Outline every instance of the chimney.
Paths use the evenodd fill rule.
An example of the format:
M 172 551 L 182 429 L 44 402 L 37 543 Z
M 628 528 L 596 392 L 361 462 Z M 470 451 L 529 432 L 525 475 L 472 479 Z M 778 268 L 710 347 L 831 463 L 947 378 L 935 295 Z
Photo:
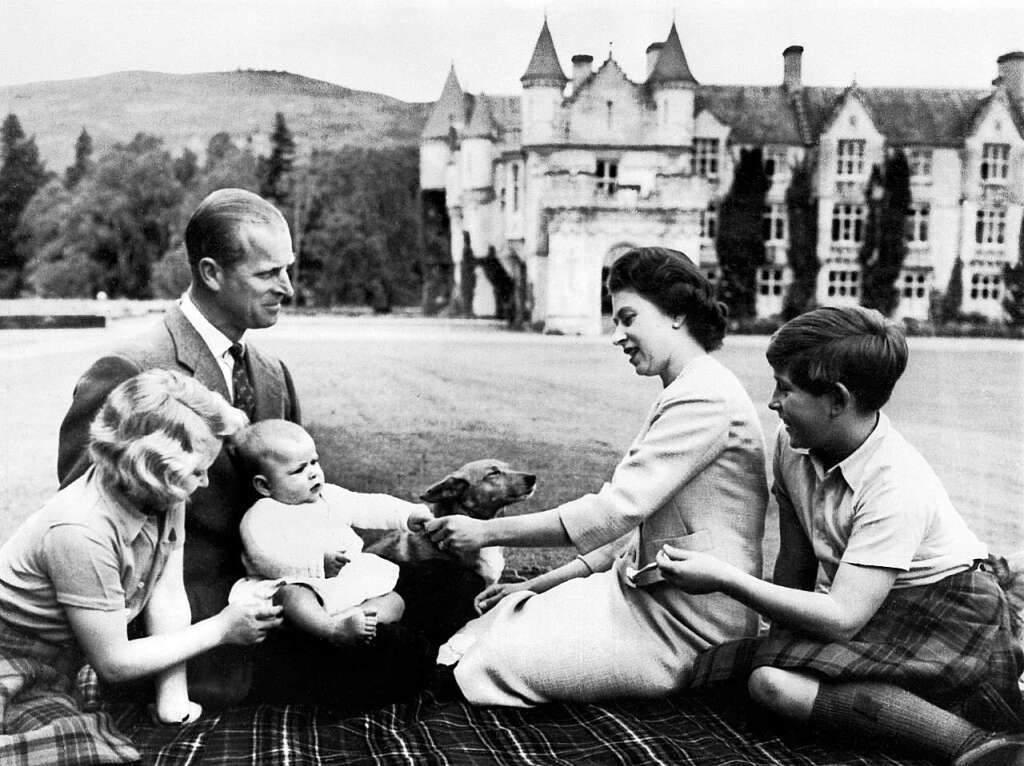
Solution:
M 1024 52 L 1014 51 L 1005 54 L 997 58 L 998 74 L 998 79 L 1012 98 L 1019 100 L 1024 99 Z
M 573 56 L 571 60 L 573 66 L 572 79 L 573 91 L 577 90 L 581 84 L 592 72 L 592 68 L 593 56 L 586 54 L 578 54 Z
M 783 50 L 784 66 L 784 74 L 783 85 L 788 92 L 793 92 L 798 91 L 802 88 L 801 75 L 801 60 L 804 47 L 797 45 L 792 45 Z
M 647 77 L 649 78 L 654 70 L 661 52 L 664 47 L 664 42 L 655 42 L 648 46 L 646 50 Z

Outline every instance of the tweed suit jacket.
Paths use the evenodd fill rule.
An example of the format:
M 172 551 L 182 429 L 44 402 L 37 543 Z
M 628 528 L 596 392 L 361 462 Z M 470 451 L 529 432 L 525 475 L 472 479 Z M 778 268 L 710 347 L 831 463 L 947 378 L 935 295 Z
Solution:
M 87 451 L 89 425 L 109 392 L 122 382 L 147 369 L 160 368 L 176 370 L 193 377 L 230 400 L 221 367 L 177 304 L 168 309 L 161 321 L 130 342 L 96 361 L 77 382 L 72 402 L 60 429 L 58 456 L 58 477 L 63 488 L 83 474 L 91 462 Z M 253 500 L 251 487 L 236 472 L 227 453 L 223 450 L 209 470 L 209 486 L 196 491 L 190 501 L 186 516 L 186 542 L 184 552 L 184 577 L 194 620 L 204 619 L 224 608 L 231 585 L 244 574 L 241 561 L 242 544 L 238 530 L 241 517 Z M 254 420 L 281 418 L 299 422 L 300 410 L 290 373 L 280 360 L 247 343 L 247 353 L 256 401 Z

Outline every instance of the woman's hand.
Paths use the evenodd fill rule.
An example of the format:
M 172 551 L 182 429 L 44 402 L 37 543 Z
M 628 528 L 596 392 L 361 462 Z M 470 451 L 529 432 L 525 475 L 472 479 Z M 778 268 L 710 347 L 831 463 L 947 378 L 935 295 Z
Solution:
M 736 568 L 712 555 L 700 552 L 681 549 L 665 544 L 655 557 L 660 571 L 667 582 L 689 593 L 696 594 L 705 594 L 723 591 Z
M 217 615 L 223 622 L 223 643 L 228 644 L 250 645 L 261 642 L 266 638 L 267 632 L 280 626 L 283 620 L 283 607 L 263 599 L 253 599 L 229 604 Z
M 424 526 L 435 518 L 427 506 L 423 505 L 418 505 L 411 511 L 407 521 L 407 525 L 410 531 L 419 533 L 424 531 Z
M 528 581 L 519 583 L 497 583 L 489 586 L 475 597 L 474 602 L 474 606 L 478 614 L 483 614 L 498 604 L 502 599 L 511 594 L 517 592 L 530 589 Z
M 446 516 L 441 518 L 436 518 L 426 523 L 425 531 L 430 540 L 441 550 L 446 550 L 458 554 L 472 553 L 489 544 L 486 527 L 487 522 L 463 516 Z
M 324 554 L 324 572 L 325 578 L 332 578 L 337 576 L 345 565 L 351 561 L 346 555 L 344 551 L 338 551 L 328 552 Z

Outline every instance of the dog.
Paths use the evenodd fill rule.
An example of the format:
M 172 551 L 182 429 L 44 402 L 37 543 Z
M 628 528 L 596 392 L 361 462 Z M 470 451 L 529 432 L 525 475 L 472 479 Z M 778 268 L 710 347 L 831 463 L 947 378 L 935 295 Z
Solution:
M 503 461 L 491 459 L 470 461 L 428 488 L 419 498 L 427 504 L 435 517 L 462 515 L 481 520 L 491 519 L 504 507 L 529 497 L 536 487 L 537 477 L 533 474 L 513 469 Z M 410 532 L 389 532 L 366 547 L 365 551 L 399 564 L 417 562 L 437 558 L 455 560 L 480 574 L 488 585 L 498 581 L 504 569 L 504 555 L 499 547 L 484 548 L 477 552 L 463 555 L 440 550 L 424 535 Z

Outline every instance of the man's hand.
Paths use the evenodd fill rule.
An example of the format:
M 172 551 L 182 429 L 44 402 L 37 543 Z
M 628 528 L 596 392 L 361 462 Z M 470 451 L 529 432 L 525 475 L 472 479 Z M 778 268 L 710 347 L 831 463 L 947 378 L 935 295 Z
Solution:
M 435 518 L 427 506 L 423 505 L 417 505 L 410 513 L 407 521 L 407 525 L 410 531 L 417 533 L 423 532 L 426 524 Z
M 328 552 L 324 554 L 324 570 L 326 578 L 332 578 L 337 576 L 345 565 L 351 561 L 346 555 L 344 551 L 338 551 Z
M 442 551 L 450 551 L 457 554 L 472 553 L 489 544 L 486 529 L 487 522 L 463 516 L 445 516 L 425 523 L 425 531 L 430 540 Z
M 475 597 L 474 602 L 474 606 L 478 614 L 482 614 L 488 611 L 495 606 L 503 599 L 510 594 L 520 591 L 529 589 L 528 581 L 519 583 L 497 583 L 489 586 Z
M 667 582 L 689 593 L 704 594 L 722 591 L 726 586 L 735 568 L 715 556 L 701 552 L 685 550 L 665 544 L 656 557 L 660 572 Z

